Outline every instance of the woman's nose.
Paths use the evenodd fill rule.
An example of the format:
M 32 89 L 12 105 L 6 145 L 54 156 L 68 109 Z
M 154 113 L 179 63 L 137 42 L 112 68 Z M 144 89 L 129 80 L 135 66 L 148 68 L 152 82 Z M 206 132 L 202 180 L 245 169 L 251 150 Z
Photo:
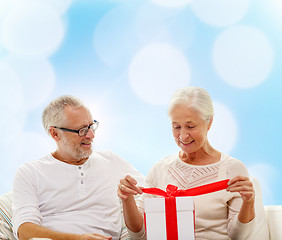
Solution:
M 180 139 L 185 139 L 189 136 L 189 132 L 186 130 L 182 130 L 180 133 L 180 137 L 179 135 Z

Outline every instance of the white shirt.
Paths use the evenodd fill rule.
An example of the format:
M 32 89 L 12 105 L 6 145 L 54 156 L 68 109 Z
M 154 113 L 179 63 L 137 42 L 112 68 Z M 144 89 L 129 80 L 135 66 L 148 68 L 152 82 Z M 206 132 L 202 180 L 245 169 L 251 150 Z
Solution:
M 142 186 L 143 182 L 143 175 L 138 172 L 133 166 L 116 155 L 109 151 L 100 152 L 95 151 L 83 165 L 78 166 L 65 163 L 56 159 L 50 154 L 41 159 L 26 163 L 20 167 L 16 174 L 14 181 L 13 224 L 13 230 L 16 237 L 18 227 L 25 222 L 31 222 L 57 231 L 76 234 L 95 233 L 112 236 L 114 240 L 119 239 L 121 228 L 121 208 L 120 201 L 117 195 L 117 187 L 120 179 L 129 174 L 135 178 Z

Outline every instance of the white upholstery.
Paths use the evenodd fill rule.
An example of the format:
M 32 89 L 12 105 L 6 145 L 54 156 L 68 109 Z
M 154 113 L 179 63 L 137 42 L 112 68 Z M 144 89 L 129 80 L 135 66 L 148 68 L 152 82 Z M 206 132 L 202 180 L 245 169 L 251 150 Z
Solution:
M 248 240 L 269 240 L 269 232 L 265 210 L 263 203 L 262 193 L 260 185 L 257 179 L 252 177 L 249 179 L 252 181 L 255 191 L 255 212 L 256 216 L 255 223 L 255 228 L 251 235 L 252 236 L 249 236 Z
M 281 240 L 282 238 L 282 205 L 278 205 L 274 206 L 265 206 L 265 208 L 268 224 L 269 229 L 270 237 L 271 240 Z

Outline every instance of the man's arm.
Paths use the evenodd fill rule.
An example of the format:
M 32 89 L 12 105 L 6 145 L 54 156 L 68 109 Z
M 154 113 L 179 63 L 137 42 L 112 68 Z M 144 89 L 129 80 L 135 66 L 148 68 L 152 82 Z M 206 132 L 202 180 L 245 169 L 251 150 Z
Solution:
M 109 240 L 113 237 L 109 237 L 103 236 L 99 234 L 86 234 L 80 235 L 76 234 L 64 233 L 51 230 L 33 223 L 27 222 L 28 223 L 23 223 L 18 229 L 18 234 L 19 240 L 29 240 L 29 239 L 34 237 L 43 238 L 49 238 L 53 240 Z

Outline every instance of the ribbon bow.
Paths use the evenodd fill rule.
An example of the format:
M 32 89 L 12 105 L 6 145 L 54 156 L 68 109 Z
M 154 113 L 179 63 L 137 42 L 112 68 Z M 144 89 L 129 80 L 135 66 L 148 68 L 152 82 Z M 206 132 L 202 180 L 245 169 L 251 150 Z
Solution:
M 178 187 L 170 184 L 166 186 L 166 191 L 158 188 L 143 188 L 142 190 L 144 193 L 161 196 L 165 197 L 166 224 L 167 234 L 167 240 L 177 240 L 178 238 L 177 215 L 177 213 L 175 197 L 188 196 L 196 196 L 204 194 L 210 193 L 221 190 L 226 189 L 228 186 L 229 179 L 216 182 L 193 188 L 184 190 L 182 189 L 178 190 Z

